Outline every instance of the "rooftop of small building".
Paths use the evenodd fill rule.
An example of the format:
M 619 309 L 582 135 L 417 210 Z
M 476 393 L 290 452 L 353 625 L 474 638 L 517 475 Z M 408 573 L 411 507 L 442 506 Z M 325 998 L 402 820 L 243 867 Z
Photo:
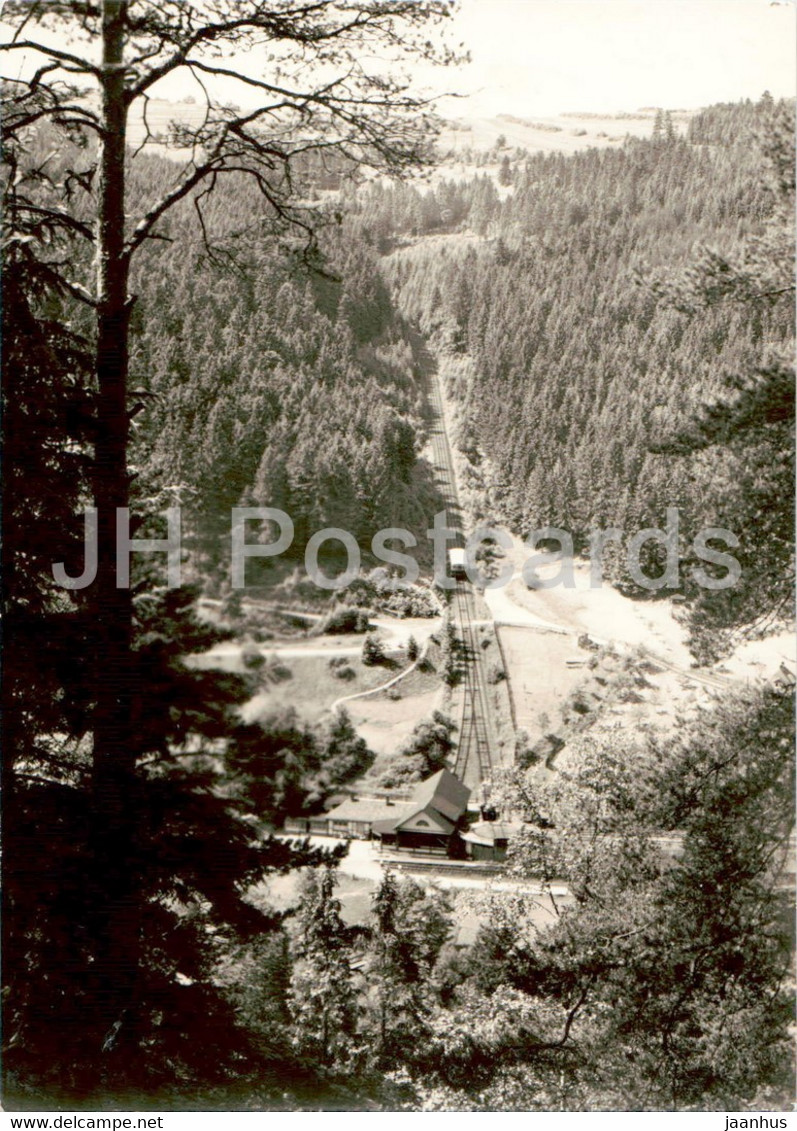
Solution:
M 321 815 L 321 819 L 327 819 L 335 821 L 352 821 L 373 822 L 405 813 L 408 805 L 407 800 L 393 801 L 383 798 L 357 797 L 351 797 L 346 799 L 329 811 Z
M 444 768 L 418 784 L 411 797 L 410 803 L 416 810 L 430 806 L 451 820 L 457 821 L 466 808 L 471 791 L 455 774 Z
M 507 841 L 517 834 L 521 827 L 518 823 L 502 821 L 483 821 L 473 824 L 462 837 L 466 842 L 488 846 L 492 846 L 501 841 Z

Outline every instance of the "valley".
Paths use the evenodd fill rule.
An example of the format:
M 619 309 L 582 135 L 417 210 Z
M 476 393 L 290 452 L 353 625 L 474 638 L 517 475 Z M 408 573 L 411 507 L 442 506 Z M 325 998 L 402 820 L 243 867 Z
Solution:
M 618 1112 L 789 1112 L 793 1098 L 795 806 L 794 472 L 794 101 L 777 58 L 787 5 L 728 0 L 670 6 L 507 0 L 417 4 L 406 0 L 68 3 L 3 7 L 3 355 L 3 1110 L 212 1113 L 441 1112 L 528 1113 L 533 1120 Z

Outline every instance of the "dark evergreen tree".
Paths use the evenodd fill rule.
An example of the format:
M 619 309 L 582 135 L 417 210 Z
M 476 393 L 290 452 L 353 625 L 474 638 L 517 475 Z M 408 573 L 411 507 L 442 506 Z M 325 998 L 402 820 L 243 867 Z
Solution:
M 50 594 L 39 573 L 10 595 L 13 626 L 29 648 L 52 627 L 59 642 L 47 686 L 11 684 L 13 727 L 24 753 L 14 761 L 6 897 L 15 927 L 4 953 L 6 981 L 17 989 L 6 1016 L 6 1070 L 20 1089 L 58 1085 L 73 1096 L 170 1087 L 245 1067 L 247 1052 L 215 987 L 212 968 L 225 932 L 262 931 L 265 919 L 243 899 L 248 885 L 267 871 L 317 857 L 278 841 L 252 842 L 251 826 L 225 792 L 220 770 L 245 684 L 186 670 L 181 657 L 213 636 L 192 621 L 190 594 L 151 594 L 152 577 L 142 577 L 140 595 L 117 581 L 116 514 L 134 501 L 129 463 L 131 422 L 152 392 L 130 381 L 131 332 L 136 326 L 130 267 L 152 240 L 174 240 L 170 225 L 180 201 L 193 205 L 203 228 L 213 186 L 228 175 L 255 186 L 263 221 L 271 230 L 302 232 L 311 259 L 316 219 L 295 194 L 294 164 L 308 148 L 308 114 L 317 120 L 323 153 L 342 147 L 346 160 L 397 173 L 426 159 L 430 117 L 395 77 L 372 79 L 356 64 L 363 38 L 402 55 L 446 62 L 452 56 L 429 45 L 427 28 L 446 12 L 442 5 L 400 2 L 373 6 L 356 16 L 331 2 L 165 7 L 115 0 L 88 7 L 77 0 L 52 7 L 10 3 L 3 12 L 17 32 L 2 48 L 31 53 L 43 63 L 29 78 L 9 82 L 2 124 L 5 150 L 14 173 L 6 180 L 11 246 L 36 254 L 37 276 L 18 271 L 11 281 L 12 310 L 32 332 L 34 355 L 12 345 L 4 390 L 9 400 L 46 386 L 51 418 L 33 434 L 40 480 L 25 491 L 37 514 L 70 530 L 64 509 L 94 502 L 98 518 L 98 571 L 84 598 Z M 126 127 L 133 105 L 145 106 L 153 83 L 180 69 L 200 80 L 210 74 L 258 88 L 264 104 L 252 113 L 208 99 L 200 126 L 172 128 L 169 142 L 203 156 L 142 187 L 132 214 Z M 276 39 L 309 63 L 342 68 L 343 79 L 308 96 L 302 79 L 294 96 L 281 87 L 282 123 L 274 127 L 271 84 L 221 64 L 219 51 L 251 48 Z M 16 517 L 9 554 L 15 577 L 41 562 L 42 545 Z M 205 401 L 212 448 L 234 447 L 242 440 L 232 413 Z M 178 380 L 186 375 L 189 359 L 173 347 L 168 362 Z M 30 399 L 14 425 L 17 446 L 24 418 L 37 412 Z M 300 139 L 285 120 L 294 112 L 304 123 Z M 214 295 L 221 317 L 229 320 L 231 305 Z M 33 301 L 42 327 L 30 328 Z M 75 76 L 99 96 L 87 99 Z M 194 1039 L 206 1024 L 213 1038 Z M 254 401 L 249 416 L 268 407 Z
M 348 931 L 341 917 L 341 904 L 334 896 L 336 877 L 333 869 L 325 868 L 319 878 L 316 870 L 309 871 L 304 879 L 298 911 L 294 950 L 296 955 L 290 987 L 289 1001 L 296 1047 L 332 1074 L 346 1068 L 354 1047 L 356 1012 L 356 1001 L 351 964 L 352 954 Z
M 412 880 L 399 882 L 391 871 L 387 871 L 373 896 L 370 939 L 366 956 L 367 979 L 364 1018 L 364 1031 L 372 1064 L 382 1071 L 415 1061 L 422 1046 L 429 1011 L 427 979 L 442 947 L 450 933 L 450 908 L 441 894 L 428 895 Z

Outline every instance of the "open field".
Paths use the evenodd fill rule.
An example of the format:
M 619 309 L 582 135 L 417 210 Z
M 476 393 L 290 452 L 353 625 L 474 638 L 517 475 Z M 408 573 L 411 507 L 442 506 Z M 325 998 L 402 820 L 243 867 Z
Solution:
M 573 638 L 526 628 L 504 627 L 498 629 L 506 662 L 518 727 L 526 730 L 532 743 L 551 731 L 559 729 L 562 722 L 561 709 L 567 697 L 584 678 L 584 668 L 571 668 L 566 665 L 568 660 L 586 661 L 587 654 L 579 651 Z
M 572 153 L 592 147 L 619 147 L 627 135 L 635 137 L 650 137 L 656 110 L 649 108 L 630 115 L 592 114 L 565 114 L 524 118 L 502 113 L 493 117 L 465 117 L 448 123 L 439 140 L 439 149 L 456 157 L 456 153 L 469 148 L 484 151 L 494 148 L 502 135 L 507 147 L 547 153 L 555 152 Z M 676 130 L 682 134 L 695 111 L 675 111 L 671 113 Z
M 407 741 L 416 725 L 437 710 L 444 710 L 442 687 L 393 701 L 381 695 L 348 702 L 345 706 L 357 731 L 378 757 L 367 776 L 368 780 L 376 779 L 386 767 L 388 761 Z
M 265 663 L 254 672 L 262 682 L 260 688 L 242 710 L 247 721 L 293 706 L 302 718 L 313 721 L 325 714 L 334 702 L 343 695 L 372 689 L 387 681 L 401 669 L 382 666 L 365 666 L 359 657 L 360 647 L 356 647 L 352 656 L 345 653 L 339 671 L 347 670 L 352 674 L 347 678 L 338 677 L 330 666 L 330 660 L 340 656 L 340 652 L 330 648 L 321 653 L 307 649 L 300 653 L 273 659 L 271 653 L 265 652 Z M 193 666 L 199 668 L 221 668 L 228 671 L 242 672 L 246 670 L 240 644 L 236 650 L 219 655 L 211 652 L 191 659 Z
M 368 667 L 357 657 L 346 657 L 346 663 L 337 670 L 349 670 L 354 674 L 348 679 L 340 678 L 329 665 L 329 660 L 316 656 L 293 658 L 285 663 L 292 673 L 292 679 L 268 684 L 245 706 L 245 717 L 252 719 L 293 705 L 301 717 L 313 721 L 327 713 L 333 703 L 343 695 L 369 690 L 379 685 L 398 673 L 398 667 L 394 670 L 379 666 Z
M 591 588 L 589 562 L 571 561 L 574 588 L 560 584 L 551 589 L 529 589 L 520 573 L 523 564 L 532 554 L 520 539 L 515 538 L 508 558 L 516 569 L 512 579 L 504 588 L 488 591 L 486 597 L 497 622 L 547 626 L 556 632 L 587 633 L 595 642 L 614 646 L 621 650 L 642 649 L 653 657 L 709 677 L 726 673 L 733 678 L 746 679 L 771 676 L 782 660 L 794 659 L 795 650 L 792 635 L 785 632 L 764 639 L 741 644 L 732 657 L 710 669 L 695 668 L 686 641 L 686 630 L 676 617 L 671 600 L 635 600 L 625 596 L 606 581 L 598 588 Z M 541 579 L 552 578 L 563 568 L 558 554 L 551 554 L 535 572 Z
M 507 114 L 490 117 L 470 115 L 448 121 L 438 139 L 438 149 L 443 154 L 453 154 L 468 149 L 487 151 L 494 147 L 502 135 L 508 148 L 520 148 L 531 152 L 555 152 L 572 153 L 591 147 L 618 147 L 627 136 L 650 137 L 656 112 L 650 108 L 632 114 L 590 114 L 543 115 L 523 118 Z M 140 104 L 134 107 L 128 127 L 129 142 L 134 149 L 144 141 L 148 128 L 152 139 L 147 146 L 149 152 L 167 152 L 170 156 L 180 151 L 167 151 L 162 143 L 173 121 L 194 128 L 202 124 L 205 112 L 201 90 L 187 86 L 185 98 L 196 98 L 196 102 L 151 98 L 146 109 L 146 125 Z M 675 128 L 682 134 L 695 111 L 672 111 Z
M 517 571 L 507 587 L 487 591 L 486 598 L 499 628 L 518 725 L 528 732 L 531 746 L 544 734 L 562 730 L 564 708 L 575 692 L 586 708 L 582 724 L 600 732 L 619 728 L 641 734 L 646 731 L 669 732 L 678 726 L 681 716 L 709 703 L 721 692 L 723 681 L 772 679 L 782 661 L 794 664 L 795 642 L 789 633 L 742 644 L 731 657 L 711 668 L 694 668 L 683 628 L 674 615 L 671 601 L 633 601 L 606 583 L 599 589 L 590 588 L 588 563 L 572 562 L 575 587 L 530 590 L 518 572 L 530 553 L 518 538 L 508 556 Z M 602 646 L 616 650 L 617 656 L 600 660 L 596 669 L 593 654 L 578 647 L 577 638 L 584 633 Z M 552 578 L 561 567 L 557 554 L 536 571 L 543 578 Z M 567 765 L 566 747 L 555 764 Z
M 686 644 L 686 631 L 674 616 L 672 603 L 668 599 L 641 601 L 626 597 L 606 581 L 599 587 L 591 587 L 589 563 L 576 560 L 565 564 L 571 567 L 574 584 L 572 589 L 561 583 L 550 589 L 529 589 L 521 574 L 523 565 L 533 554 L 519 538 L 513 538 L 513 548 L 506 557 L 516 569 L 508 586 L 486 593 L 496 619 L 508 616 L 507 610 L 512 607 L 532 616 L 543 624 L 577 633 L 587 633 L 597 641 L 614 644 L 621 648 L 644 646 L 674 663 L 689 666 L 692 660 Z M 540 580 L 553 580 L 563 568 L 561 555 L 537 555 L 545 560 L 535 571 Z

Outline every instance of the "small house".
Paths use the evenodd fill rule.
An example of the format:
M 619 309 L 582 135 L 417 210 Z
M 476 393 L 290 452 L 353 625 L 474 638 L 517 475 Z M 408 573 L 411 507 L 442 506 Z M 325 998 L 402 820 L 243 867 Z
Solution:
M 509 841 L 519 830 L 520 826 L 513 823 L 497 821 L 483 821 L 473 825 L 468 831 L 462 834 L 462 839 L 465 844 L 467 857 L 475 861 L 503 862 L 506 858 Z
M 400 850 L 419 851 L 442 855 L 448 855 L 458 836 L 459 825 L 466 811 L 470 791 L 450 770 L 442 769 L 416 787 L 410 800 L 397 809 L 392 816 L 375 821 L 372 833 L 379 836 L 382 846 Z

